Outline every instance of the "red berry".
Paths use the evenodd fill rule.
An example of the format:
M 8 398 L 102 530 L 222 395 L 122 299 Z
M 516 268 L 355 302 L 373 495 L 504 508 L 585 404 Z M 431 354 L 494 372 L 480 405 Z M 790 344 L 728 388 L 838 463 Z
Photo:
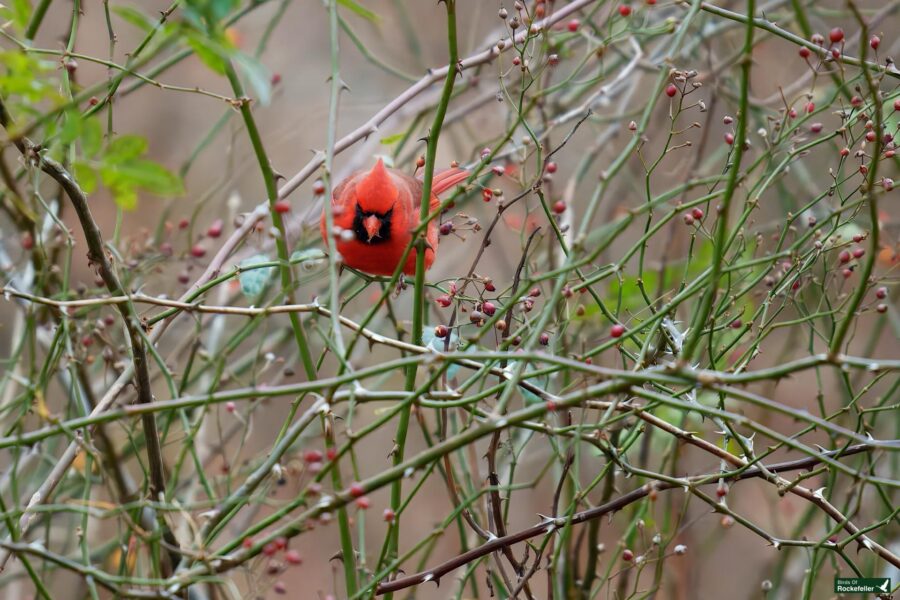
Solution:
M 899 98 L 895 100 L 893 106 L 895 111 L 900 111 L 900 98 Z
M 865 137 L 868 142 L 874 142 L 876 139 L 876 133 L 871 130 L 866 133 Z
M 630 15 L 632 11 L 631 7 L 628 5 L 620 5 L 618 9 L 619 14 L 623 17 L 626 17 Z
M 282 581 L 276 581 L 274 585 L 273 584 L 273 589 L 277 594 L 282 595 L 287 593 L 287 588 L 286 584 Z
M 383 512 L 383 517 L 384 521 L 390 523 L 394 521 L 396 515 L 394 511 L 390 508 L 386 508 Z
M 815 108 L 815 104 L 813 102 L 809 102 L 806 106 L 806 113 L 810 113 L 814 112 Z
M 876 290 L 876 294 L 875 294 L 878 299 L 882 299 L 886 298 L 888 293 L 886 287 L 880 287 Z
M 441 235 L 448 235 L 453 232 L 453 222 L 446 222 L 441 224 L 440 228 L 439 228 Z
M 352 497 L 357 498 L 364 496 L 365 490 L 363 486 L 360 483 L 356 482 L 351 484 L 349 488 L 349 492 Z
M 877 50 L 881 42 L 880 38 L 876 35 L 873 35 L 870 39 L 870 45 L 873 50 Z
M 716 494 L 720 499 L 728 494 L 728 487 L 726 484 L 722 483 L 717 487 Z
M 882 303 L 876 306 L 876 309 L 878 313 L 886 313 L 888 308 L 886 304 Z
M 849 156 L 850 152 L 849 148 L 845 147 L 840 150 L 840 155 L 843 157 Z
M 542 332 L 539 338 L 539 343 L 542 345 L 546 346 L 549 344 L 550 338 L 549 334 L 545 332 Z
M 186 272 L 181 272 L 177 277 L 178 282 L 184 285 L 188 284 L 190 281 L 190 275 Z
M 503 176 L 505 173 L 505 167 L 501 165 L 496 165 L 492 167 L 492 172 L 497 176 Z
M 496 311 L 496 307 L 493 303 L 488 301 L 482 304 L 481 311 L 485 314 L 489 316 L 493 316 Z
M 244 538 L 242 542 L 242 546 L 247 549 L 252 548 L 252 547 L 254 543 L 252 539 L 253 538 Z
M 657 0 L 646 0 L 646 4 L 651 5 L 655 5 Z
M 817 133 L 821 132 L 823 128 L 823 124 L 817 122 L 810 125 L 810 131 L 813 133 Z
M 297 550 L 292 549 L 287 551 L 284 556 L 285 562 L 292 565 L 299 565 L 303 562 L 302 558 L 300 554 Z
M 482 196 L 484 201 L 486 202 L 490 202 L 493 197 L 493 191 L 489 188 L 484 188 L 482 191 Z
M 861 97 L 856 95 L 854 95 L 853 97 L 852 95 L 850 102 L 853 107 L 858 107 L 862 105 L 863 101 Z
M 841 264 L 845 264 L 849 262 L 851 257 L 849 251 L 845 250 L 844 250 L 840 252 L 839 256 L 839 260 Z
M 565 201 L 559 200 L 553 204 L 552 209 L 555 214 L 560 214 L 564 213 L 567 207 Z
M 798 113 L 797 113 L 796 109 L 792 108 L 791 108 L 788 113 L 788 116 L 792 119 L 796 118 Z
M 704 211 L 700 208 L 696 207 L 692 209 L 691 214 L 694 219 L 699 220 L 703 219 L 704 215 Z
M 236 410 L 236 404 L 232 401 L 230 401 L 225 404 L 225 408 L 228 413 L 233 414 Z
M 496 288 L 492 282 L 486 282 L 484 288 L 486 292 L 495 292 Z
M 224 224 L 223 219 L 216 219 L 209 227 L 207 231 L 207 235 L 212 238 L 217 238 L 221 236 L 223 230 Z
M 182 218 L 179 222 L 178 227 L 183 230 L 188 228 L 190 224 L 189 220 L 186 218 Z
M 86 335 L 82 337 L 81 342 L 82 346 L 87 347 L 89 347 L 93 345 L 94 341 L 93 337 L 90 335 Z
M 371 507 L 371 503 L 367 496 L 363 496 L 356 499 L 355 503 L 358 508 L 362 510 L 365 510 Z
M 269 542 L 263 547 L 262 552 L 265 556 L 272 556 L 277 553 L 278 548 L 274 542 Z
M 610 334 L 613 338 L 620 338 L 624 334 L 626 330 L 624 326 L 620 324 L 616 324 L 611 327 Z
M 580 21 L 577 19 L 572 18 L 567 24 L 567 27 L 568 31 L 572 32 L 576 32 L 578 29 L 580 25 Z
M 514 56 L 512 60 L 512 64 L 515 66 L 519 66 L 521 64 L 521 60 L 519 56 Z
M 275 212 L 282 214 L 289 212 L 291 208 L 290 202 L 286 200 L 279 200 L 275 202 L 274 207 Z
M 622 560 L 626 561 L 627 562 L 631 562 L 634 558 L 634 553 L 629 549 L 625 549 L 622 553 Z
M 724 137 L 725 141 L 728 145 L 732 145 L 734 142 L 734 138 L 733 134 L 729 133 L 726 133 Z
M 304 454 L 304 461 L 307 463 L 319 463 L 323 461 L 324 457 L 322 452 L 318 450 L 307 450 Z
M 730 325 L 731 328 L 736 329 L 740 329 L 742 326 L 742 321 L 739 319 L 735 319 Z
M 206 249 L 198 243 L 194 245 L 191 249 L 191 255 L 196 258 L 202 258 L 206 253 Z
M 844 38 L 844 32 L 841 28 L 837 27 L 831 30 L 829 34 L 830 41 L 834 44 L 840 43 Z
M 30 231 L 26 231 L 22 233 L 20 239 L 20 243 L 23 250 L 29 251 L 33 249 L 34 245 L 34 238 Z
M 95 106 L 99 104 L 99 100 L 96 96 L 92 96 L 89 100 L 88 103 L 91 107 Z
M 798 51 L 799 56 L 805 59 L 806 59 L 810 56 L 811 52 L 807 47 L 801 47 Z
M 838 60 L 840 58 L 841 54 L 840 49 L 838 48 L 834 48 L 831 50 L 831 54 L 834 60 Z
M 444 294 L 437 297 L 435 301 L 440 306 L 444 308 L 451 306 L 452 300 L 448 295 Z
M 684 223 L 689 226 L 694 224 L 695 220 L 691 214 L 684 214 L 683 219 Z
M 853 273 L 852 269 L 846 268 L 848 269 L 843 269 L 842 274 L 845 279 L 847 279 L 851 277 Z
M 450 332 L 449 328 L 443 325 L 439 325 L 435 327 L 434 332 L 435 337 L 443 339 L 447 337 Z
M 666 87 L 665 91 L 666 95 L 671 98 L 675 96 L 678 90 L 676 86 L 674 84 L 670 84 Z
M 535 297 L 539 297 L 541 294 L 541 289 L 537 287 L 533 287 L 529 292 L 528 296 L 533 298 Z
M 555 173 L 558 169 L 558 167 L 557 163 L 551 161 L 546 164 L 546 172 L 551 174 Z
M 329 461 L 333 461 L 338 456 L 338 452 L 337 448 L 333 447 L 331 447 L 326 449 L 326 457 Z
M 318 196 L 325 193 L 325 183 L 321 180 L 316 180 L 313 184 L 313 193 Z
M 853 257 L 858 259 L 862 257 L 865 253 L 865 249 L 863 248 L 857 248 L 853 250 Z
M 278 550 L 284 550 L 287 546 L 287 538 L 283 537 L 279 537 L 274 540 L 275 545 Z

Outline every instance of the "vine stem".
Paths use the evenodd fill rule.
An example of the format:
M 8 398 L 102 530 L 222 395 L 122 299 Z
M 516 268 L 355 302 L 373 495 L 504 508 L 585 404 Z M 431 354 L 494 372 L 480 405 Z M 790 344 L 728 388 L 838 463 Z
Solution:
M 337 0 L 329 0 L 328 5 L 328 13 L 330 48 L 330 64 L 331 72 L 326 157 L 325 155 L 326 186 L 323 212 L 326 223 L 326 231 L 330 233 L 334 227 L 334 217 L 331 200 L 333 191 L 333 181 L 332 177 L 340 91 L 344 85 L 339 74 L 339 37 Z M 338 267 L 336 263 L 337 250 L 334 237 L 329 235 L 325 237 L 328 250 L 328 264 L 330 303 L 332 309 L 330 313 L 331 331 L 335 351 L 344 361 L 349 362 L 343 338 L 340 313 L 340 293 Z M 347 597 L 355 595 L 358 587 L 356 554 L 353 547 L 350 522 L 346 507 L 340 507 L 337 512 L 342 561 Z M 340 465 L 337 461 L 331 472 L 332 486 L 339 491 L 344 487 Z M 326 443 L 329 449 L 334 446 L 334 435 L 326 435 Z
M 263 177 L 269 204 L 269 212 L 274 225 L 278 232 L 275 242 L 279 263 L 279 271 L 283 293 L 290 304 L 296 304 L 293 277 L 290 265 L 285 225 L 280 213 L 275 210 L 275 204 L 278 199 L 278 191 L 274 173 L 252 113 L 249 102 L 241 102 L 240 111 Z M 296 313 L 292 313 L 289 318 L 306 376 L 311 380 L 316 378 L 316 371 L 300 319 Z M 243 86 L 231 61 L 226 61 L 224 65 L 226 75 L 237 98 L 245 97 Z
M 829 348 L 831 354 L 837 356 L 856 317 L 856 313 L 863 300 L 868 289 L 869 278 L 873 271 L 880 244 L 880 233 L 877 198 L 875 192 L 876 178 L 883 145 L 883 110 L 878 86 L 874 81 L 868 64 L 865 60 L 868 44 L 868 28 L 865 20 L 853 2 L 847 3 L 861 27 L 860 44 L 861 66 L 868 90 L 875 103 L 873 110 L 874 130 L 877 134 L 873 143 L 871 153 L 872 158 L 865 181 L 865 194 L 868 198 L 869 217 L 871 226 L 870 239 L 870 249 L 866 260 L 863 264 L 859 282 L 847 307 L 847 314 L 838 324 L 831 341 Z
M 728 232 L 728 215 L 732 200 L 736 192 L 747 133 L 749 116 L 749 91 L 754 32 L 756 22 L 753 16 L 756 4 L 755 0 L 748 0 L 747 4 L 748 16 L 746 20 L 746 31 L 741 60 L 740 95 L 738 122 L 735 138 L 733 157 L 720 207 L 717 211 L 717 217 L 709 286 L 701 298 L 700 305 L 693 316 L 691 327 L 684 344 L 681 360 L 688 364 L 692 361 L 706 323 L 709 317 L 719 289 L 719 282 L 722 272 Z
M 441 95 L 431 127 L 427 137 L 426 157 L 419 211 L 419 222 L 423 223 L 427 220 L 429 213 L 438 143 L 442 126 L 452 94 L 458 70 L 457 24 L 455 0 L 444 0 L 447 16 L 447 38 L 449 57 L 447 70 Z M 417 346 L 422 346 L 425 309 L 425 269 L 426 240 L 424 232 L 420 232 L 414 242 L 416 252 L 412 333 L 412 343 Z M 398 555 L 400 524 L 400 509 L 402 501 L 402 477 L 392 482 L 391 493 L 391 507 L 395 514 L 394 521 L 392 525 L 386 558 L 390 560 Z M 411 402 L 404 407 L 400 414 L 393 452 L 393 463 L 395 467 L 403 462 L 412 406 Z M 405 389 L 412 392 L 415 388 L 418 363 L 414 363 L 407 368 Z

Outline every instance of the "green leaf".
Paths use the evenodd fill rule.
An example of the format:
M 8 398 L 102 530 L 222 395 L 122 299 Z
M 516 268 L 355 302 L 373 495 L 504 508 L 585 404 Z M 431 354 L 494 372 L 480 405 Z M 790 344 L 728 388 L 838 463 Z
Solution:
M 181 179 L 161 165 L 145 159 L 133 159 L 123 163 L 105 163 L 101 168 L 101 176 L 104 183 L 111 188 L 118 186 L 139 187 L 158 196 L 175 196 L 184 193 L 184 188 Z
M 148 145 L 147 141 L 144 137 L 136 135 L 129 134 L 125 135 L 117 136 L 109 145 L 106 153 L 105 162 L 110 163 L 124 162 L 141 156 L 147 151 Z
M 133 210 L 137 204 L 137 192 L 134 187 L 123 183 L 110 186 L 110 189 L 113 195 L 114 202 L 124 210 Z
M 130 24 L 146 32 L 151 30 L 156 26 L 156 22 L 143 12 L 132 7 L 128 6 L 112 6 L 111 11 L 125 21 Z
M 66 112 L 62 121 L 62 126 L 59 132 L 58 140 L 61 144 L 66 145 L 71 144 L 81 136 L 83 129 L 83 124 L 84 120 L 81 115 L 77 110 L 70 110 Z
M 249 85 L 254 91 L 258 101 L 261 105 L 265 106 L 269 104 L 271 99 L 271 74 L 260 62 L 249 56 L 243 53 L 234 53 L 234 59 L 238 67 L 245 76 Z
M 238 277 L 242 293 L 247 297 L 252 299 L 262 293 L 274 273 L 274 268 L 270 267 L 252 269 L 241 272 Z M 240 264 L 241 268 L 246 268 L 257 264 L 269 262 L 271 260 L 267 255 L 259 254 L 243 260 Z
M 338 5 L 342 6 L 361 17 L 377 24 L 380 20 L 379 15 L 364 7 L 354 0 L 337 0 Z
M 401 133 L 393 135 L 381 139 L 380 143 L 384 145 L 392 145 L 398 142 L 403 139 L 406 135 L 406 133 Z
M 11 4 L 7 7 L 0 3 L 0 17 L 5 21 L 10 21 L 19 29 L 25 29 L 30 19 L 32 11 L 31 5 L 28 0 L 12 0 Z
M 225 17 L 239 6 L 241 0 L 210 0 L 211 16 L 217 22 Z
M 185 34 L 185 40 L 201 61 L 210 69 L 219 74 L 224 74 L 226 61 L 228 60 L 233 52 L 229 47 L 197 32 L 189 30 Z
M 102 127 L 98 119 L 92 118 L 82 122 L 82 132 L 81 137 L 82 151 L 85 157 L 90 158 L 97 156 L 101 149 L 103 137 Z
M 74 173 L 77 182 L 86 194 L 91 194 L 97 189 L 97 176 L 96 172 L 92 166 L 86 162 L 82 161 L 76 161 L 74 164 Z

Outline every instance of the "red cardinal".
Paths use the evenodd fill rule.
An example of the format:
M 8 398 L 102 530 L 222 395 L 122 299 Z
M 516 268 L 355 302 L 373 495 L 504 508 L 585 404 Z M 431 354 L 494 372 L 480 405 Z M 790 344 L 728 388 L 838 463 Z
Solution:
M 357 172 L 338 184 L 333 191 L 332 206 L 335 226 L 354 233 L 354 237 L 348 241 L 342 236 L 336 237 L 336 247 L 346 265 L 364 272 L 377 275 L 392 275 L 412 237 L 412 231 L 418 226 L 423 185 L 421 181 L 394 169 L 386 168 L 380 158 L 370 172 Z M 469 173 L 462 169 L 454 168 L 434 173 L 429 211 L 434 211 L 439 205 L 438 195 L 466 179 Z M 438 242 L 438 225 L 434 219 L 428 225 L 426 235 L 427 245 L 425 263 L 426 270 L 433 263 Z M 416 250 L 412 249 L 402 271 L 410 276 L 415 273 Z M 326 207 L 323 208 L 319 229 L 327 244 Z

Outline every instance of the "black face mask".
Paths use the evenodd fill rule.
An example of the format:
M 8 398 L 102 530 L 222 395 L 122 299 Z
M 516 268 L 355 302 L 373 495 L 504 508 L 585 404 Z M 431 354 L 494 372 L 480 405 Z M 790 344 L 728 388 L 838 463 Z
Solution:
M 353 230 L 358 240 L 369 245 L 375 245 L 389 241 L 391 237 L 391 224 L 393 208 L 384 213 L 372 212 L 364 211 L 357 202 L 353 226 Z M 370 239 L 364 224 L 364 219 L 374 216 L 380 219 L 381 225 L 377 234 Z

